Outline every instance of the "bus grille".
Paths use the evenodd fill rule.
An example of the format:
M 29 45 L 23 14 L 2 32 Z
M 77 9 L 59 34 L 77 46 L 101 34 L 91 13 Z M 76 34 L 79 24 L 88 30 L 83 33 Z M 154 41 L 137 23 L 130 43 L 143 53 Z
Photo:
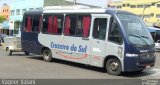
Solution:
M 140 53 L 140 58 L 143 59 L 154 59 L 155 55 L 154 57 L 154 53 L 142 53 L 141 55 Z

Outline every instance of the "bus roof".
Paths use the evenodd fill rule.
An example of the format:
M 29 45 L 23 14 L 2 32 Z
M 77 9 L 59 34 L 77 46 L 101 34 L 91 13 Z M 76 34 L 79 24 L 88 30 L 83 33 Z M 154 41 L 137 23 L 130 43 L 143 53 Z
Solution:
M 120 12 L 131 14 L 133 13 L 129 13 L 129 12 L 116 9 L 110 8 L 91 8 L 87 6 L 79 5 L 74 5 L 72 6 L 48 6 L 43 8 L 43 13 L 99 13 L 114 12 L 119 12 L 122 13 Z
M 36 14 L 40 14 L 45 13 L 43 14 L 48 13 L 58 13 L 56 14 L 61 13 L 105 13 L 109 14 L 118 13 L 122 13 L 136 15 L 134 14 L 129 12 L 116 9 L 110 8 L 91 8 L 87 6 L 81 6 L 77 5 L 79 6 L 48 6 L 43 8 L 43 10 L 34 10 L 25 12 L 25 14 L 32 14 L 32 15 Z
M 43 12 L 43 10 L 34 10 L 30 11 L 27 11 L 23 14 L 27 15 L 25 14 L 31 15 L 35 15 L 44 13 Z
M 106 9 L 77 9 L 79 10 L 75 9 L 70 9 L 66 10 L 60 9 L 62 10 L 44 10 L 43 14 L 44 13 L 105 13 Z
M 83 13 L 109 13 L 107 14 L 116 13 L 122 13 L 135 15 L 135 14 L 125 11 L 115 9 L 107 8 L 108 9 L 104 8 L 92 8 L 90 9 L 69 9 L 65 10 L 67 9 L 63 10 L 65 9 L 58 10 L 60 9 L 54 10 L 56 9 L 52 10 L 45 10 L 43 11 L 44 15 L 46 13 L 80 13 L 78 14 Z
M 67 9 L 90 9 L 90 7 L 89 6 L 79 5 L 72 5 L 68 6 L 47 6 L 42 9 L 47 10 L 59 10 L 64 9 L 62 10 Z

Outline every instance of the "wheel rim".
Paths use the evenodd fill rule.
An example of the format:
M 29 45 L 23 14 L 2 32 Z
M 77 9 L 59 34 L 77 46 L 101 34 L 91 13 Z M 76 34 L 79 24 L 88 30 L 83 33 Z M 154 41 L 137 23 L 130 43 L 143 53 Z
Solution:
M 116 72 L 118 70 L 119 66 L 117 62 L 113 61 L 110 63 L 110 69 L 112 72 Z
M 47 50 L 44 54 L 45 61 L 46 60 L 48 60 L 50 56 L 50 54 Z

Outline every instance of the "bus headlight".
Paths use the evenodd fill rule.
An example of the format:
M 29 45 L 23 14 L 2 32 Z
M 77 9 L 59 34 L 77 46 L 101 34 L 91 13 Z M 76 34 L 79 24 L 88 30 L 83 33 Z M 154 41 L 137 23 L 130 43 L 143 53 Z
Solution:
M 138 57 L 140 55 L 136 54 L 126 53 L 126 56 L 129 57 Z

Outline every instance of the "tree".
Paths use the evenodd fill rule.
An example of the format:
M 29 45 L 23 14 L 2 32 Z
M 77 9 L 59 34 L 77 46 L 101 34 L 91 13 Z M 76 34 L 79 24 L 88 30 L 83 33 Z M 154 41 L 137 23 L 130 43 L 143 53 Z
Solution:
M 6 18 L 2 16 L 0 16 L 0 23 L 1 23 L 6 20 Z

